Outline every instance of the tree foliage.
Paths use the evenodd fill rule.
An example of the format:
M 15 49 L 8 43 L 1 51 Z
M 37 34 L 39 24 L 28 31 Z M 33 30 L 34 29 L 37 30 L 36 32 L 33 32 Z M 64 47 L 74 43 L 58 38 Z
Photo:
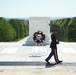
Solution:
M 16 40 L 20 38 L 22 38 L 28 35 L 28 22 L 25 20 L 11 19 L 8 21 L 4 20 L 6 19 L 2 17 L 0 17 L 0 41 L 11 41 Z
M 17 39 L 20 38 L 24 37 L 28 35 L 28 28 L 27 30 L 28 25 L 27 21 L 24 20 L 12 19 L 8 21 L 13 27 L 15 30 L 17 35 L 16 36 Z
M 56 28 L 58 31 L 60 40 L 63 41 L 74 41 L 75 43 L 76 39 L 76 17 L 72 17 L 74 18 L 66 18 L 53 21 L 51 25 L 51 32 L 53 28 Z
M 11 41 L 15 39 L 16 35 L 15 29 L 12 27 L 12 25 L 7 22 L 6 21 L 5 19 L 1 17 L 0 20 L 0 41 Z

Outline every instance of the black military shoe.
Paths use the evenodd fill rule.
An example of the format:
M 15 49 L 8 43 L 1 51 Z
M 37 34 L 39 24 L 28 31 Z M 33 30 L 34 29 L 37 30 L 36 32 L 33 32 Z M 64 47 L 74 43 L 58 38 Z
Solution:
M 57 63 L 58 64 L 63 62 L 61 61 L 59 61 L 55 63 Z
M 50 63 L 46 58 L 45 61 L 49 64 Z

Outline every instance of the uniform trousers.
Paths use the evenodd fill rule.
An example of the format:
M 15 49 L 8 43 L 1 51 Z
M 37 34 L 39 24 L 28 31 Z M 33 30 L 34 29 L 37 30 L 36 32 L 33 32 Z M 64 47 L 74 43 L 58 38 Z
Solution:
M 50 58 L 54 55 L 55 62 L 58 62 L 59 61 L 57 52 L 57 48 L 51 48 L 51 52 L 47 58 L 46 59 L 47 61 L 51 59 Z

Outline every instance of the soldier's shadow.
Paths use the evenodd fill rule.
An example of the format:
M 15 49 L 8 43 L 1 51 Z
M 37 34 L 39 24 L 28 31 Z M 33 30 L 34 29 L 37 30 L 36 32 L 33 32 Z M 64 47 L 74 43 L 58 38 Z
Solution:
M 45 65 L 45 69 L 46 68 L 54 67 L 58 64 L 54 63 L 46 63 Z

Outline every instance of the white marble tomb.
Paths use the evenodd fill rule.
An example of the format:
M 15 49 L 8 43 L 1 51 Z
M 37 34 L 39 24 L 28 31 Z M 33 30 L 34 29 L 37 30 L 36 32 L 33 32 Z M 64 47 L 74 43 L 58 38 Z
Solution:
M 33 39 L 33 34 L 37 31 L 42 31 L 46 36 L 46 38 L 44 42 L 42 43 L 45 44 L 45 45 L 50 43 L 50 25 L 49 27 L 50 21 L 50 17 L 30 17 L 29 20 L 29 36 L 27 40 L 26 45 L 35 45 L 35 43 Z

